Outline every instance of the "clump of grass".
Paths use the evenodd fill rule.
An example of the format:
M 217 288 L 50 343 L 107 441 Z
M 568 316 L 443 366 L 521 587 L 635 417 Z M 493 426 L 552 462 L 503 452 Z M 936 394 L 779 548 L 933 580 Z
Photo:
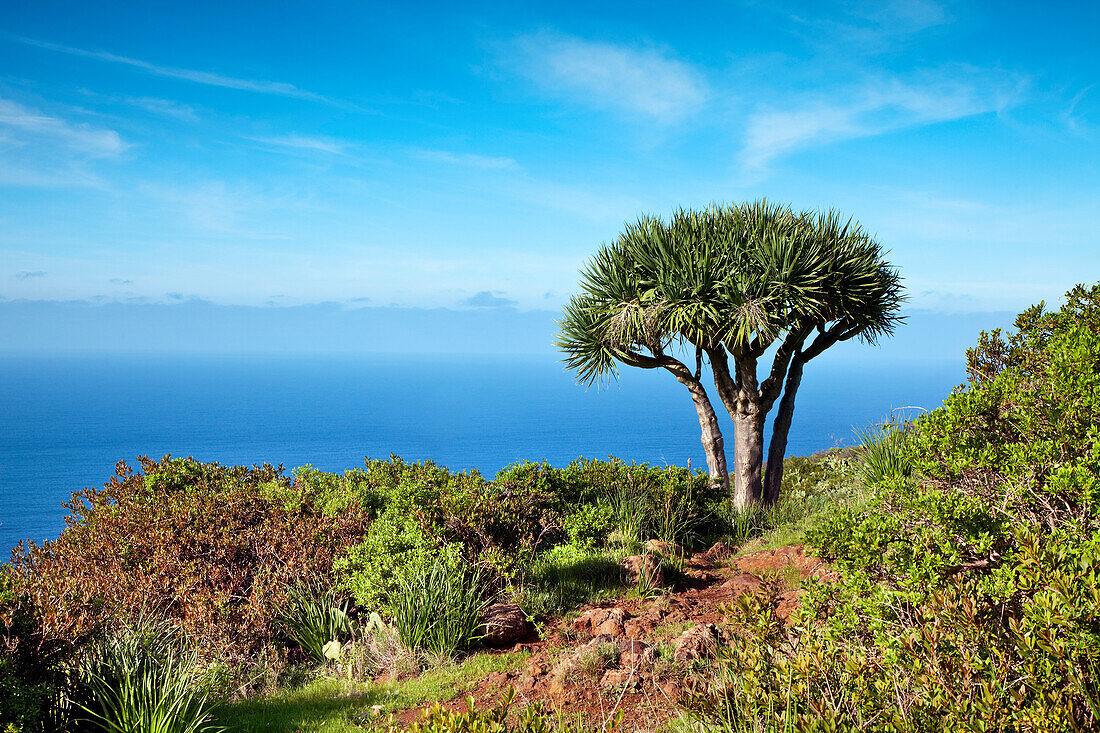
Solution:
M 647 505 L 643 498 L 625 489 L 620 489 L 609 494 L 605 500 L 611 509 L 615 527 L 608 539 L 609 546 L 616 547 L 627 555 L 640 553 L 644 547 L 646 528 Z
M 456 570 L 443 561 L 438 559 L 425 570 L 400 576 L 398 582 L 398 590 L 392 602 L 393 622 L 401 641 L 406 647 L 426 653 L 440 660 L 470 647 L 480 636 L 481 617 L 489 602 L 487 580 L 481 569 Z
M 418 674 L 421 670 L 420 655 L 402 642 L 400 635 L 394 627 L 379 624 L 360 631 L 355 640 L 344 647 L 340 657 L 337 661 L 337 667 L 348 680 L 371 680 L 381 674 L 386 674 L 391 679 Z
M 321 589 L 315 584 L 288 587 L 286 603 L 279 615 L 278 620 L 290 639 L 300 647 L 312 661 L 322 664 L 335 656 L 333 641 L 337 651 L 341 644 L 351 638 L 354 630 L 353 623 L 349 615 L 350 600 L 340 599 L 333 588 Z
M 894 479 L 908 479 L 912 474 L 912 464 L 904 452 L 908 439 L 908 424 L 900 420 L 891 420 L 858 432 L 860 443 L 858 450 L 862 463 L 859 473 L 859 478 L 865 487 L 870 488 L 887 480 Z
M 531 616 L 559 615 L 579 606 L 616 595 L 628 588 L 623 570 L 619 564 L 622 554 L 586 550 L 568 545 L 562 545 L 539 557 L 527 571 L 516 592 L 518 604 Z
M 91 647 L 82 660 L 78 671 L 79 683 L 75 703 L 82 712 L 81 718 L 100 730 L 110 733 L 205 733 L 224 730 L 210 721 L 212 704 L 194 652 L 189 650 L 167 622 L 144 619 L 132 627 L 125 627 L 107 636 Z
M 613 642 L 602 642 L 577 659 L 575 668 L 577 672 L 587 677 L 596 678 L 603 672 L 616 664 L 620 653 L 619 646 Z

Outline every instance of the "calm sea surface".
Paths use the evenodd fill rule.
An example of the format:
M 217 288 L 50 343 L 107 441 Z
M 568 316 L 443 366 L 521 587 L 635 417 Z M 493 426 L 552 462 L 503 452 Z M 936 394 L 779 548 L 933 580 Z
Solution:
M 230 464 L 283 463 L 289 469 L 306 463 L 334 472 L 362 465 L 365 456 L 429 459 L 453 469 L 477 469 L 489 476 L 510 463 L 526 459 L 562 465 L 581 456 L 663 464 L 705 466 L 694 411 L 686 392 L 669 374 L 626 369 L 620 383 L 585 391 L 552 357 L 364 356 L 350 357 L 0 356 L 0 559 L 20 539 L 54 539 L 64 526 L 62 504 L 74 490 L 107 482 L 117 461 L 170 454 Z M 904 406 L 935 407 L 962 377 L 961 361 L 898 364 L 874 360 L 809 364 L 798 399 L 788 454 L 803 455 L 853 440 L 853 427 L 863 427 Z

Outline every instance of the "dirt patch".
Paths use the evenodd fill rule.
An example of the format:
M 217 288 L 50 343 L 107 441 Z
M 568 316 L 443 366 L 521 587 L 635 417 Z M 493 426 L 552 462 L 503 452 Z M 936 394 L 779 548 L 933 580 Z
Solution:
M 784 587 L 784 578 L 800 580 L 811 576 L 832 580 L 840 577 L 820 560 L 806 554 L 804 547 L 795 545 L 728 558 L 732 548 L 722 545 L 684 560 L 680 587 L 650 599 L 625 597 L 582 608 L 574 621 L 550 623 L 546 640 L 525 640 L 512 649 L 532 652 L 524 667 L 513 673 L 494 673 L 479 682 L 471 694 L 479 707 L 488 708 L 499 704 L 510 686 L 516 689 L 514 712 L 536 701 L 564 715 L 578 715 L 595 727 L 619 710 L 624 713 L 621 731 L 657 730 L 676 714 L 680 697 L 700 682 L 690 674 L 692 665 L 705 664 L 728 639 L 725 610 L 741 596 L 777 588 L 776 613 L 785 619 L 797 608 L 803 590 Z M 419 710 L 407 710 L 396 716 L 405 725 L 419 717 Z M 464 693 L 443 704 L 453 709 L 465 708 Z

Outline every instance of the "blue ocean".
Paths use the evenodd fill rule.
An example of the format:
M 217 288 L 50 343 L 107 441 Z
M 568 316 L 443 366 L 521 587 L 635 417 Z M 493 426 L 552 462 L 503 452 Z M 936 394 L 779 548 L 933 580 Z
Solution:
M 75 490 L 106 483 L 119 459 L 136 465 L 136 456 L 188 456 L 227 464 L 282 463 L 289 469 L 306 464 L 333 472 L 363 465 L 364 457 L 384 458 L 394 453 L 408 460 L 428 459 L 457 470 L 475 469 L 488 477 L 512 462 L 530 460 L 562 465 L 580 457 L 705 467 L 694 410 L 685 390 L 669 374 L 625 369 L 620 381 L 585 390 L 552 356 L 150 356 L 146 355 L 18 356 L 0 356 L 0 544 L 4 552 L 21 539 L 54 539 L 64 527 L 64 503 Z M 788 453 L 801 456 L 855 440 L 854 430 L 882 420 L 896 408 L 935 408 L 963 377 L 961 360 L 917 362 L 870 360 L 813 362 L 807 369 L 798 400 Z

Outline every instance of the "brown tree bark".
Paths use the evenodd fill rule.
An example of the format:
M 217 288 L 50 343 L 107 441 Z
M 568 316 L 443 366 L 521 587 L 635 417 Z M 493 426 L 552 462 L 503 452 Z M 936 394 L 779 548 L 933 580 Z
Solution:
M 763 499 L 766 504 L 774 503 L 778 497 L 782 482 L 784 461 L 789 432 L 792 422 L 795 404 L 795 398 L 802 377 L 804 362 L 800 357 L 795 357 L 789 367 L 782 396 L 773 422 L 771 439 L 769 444 L 764 486 L 764 494 Z
M 695 406 L 701 430 L 701 442 L 704 449 L 708 467 L 708 472 L 713 482 L 718 483 L 727 488 L 730 484 L 723 438 L 716 414 L 701 381 L 689 375 L 685 376 L 672 371 L 678 380 L 688 388 Z
M 709 475 L 712 481 L 728 488 L 730 481 L 725 452 L 724 441 L 717 416 L 701 379 L 701 352 L 697 352 L 696 361 L 696 369 L 693 373 L 684 363 L 663 353 L 661 349 L 655 346 L 651 349 L 654 355 L 648 356 L 638 353 L 632 353 L 624 363 L 643 368 L 663 368 L 670 372 L 688 389 L 695 407 L 701 430 L 701 441 L 707 461 Z

